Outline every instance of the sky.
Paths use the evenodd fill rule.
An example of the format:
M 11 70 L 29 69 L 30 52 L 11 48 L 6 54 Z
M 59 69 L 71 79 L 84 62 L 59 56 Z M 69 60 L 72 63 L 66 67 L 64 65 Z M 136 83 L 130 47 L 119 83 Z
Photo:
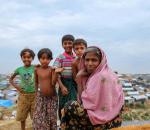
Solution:
M 42 48 L 50 48 L 54 55 L 54 59 L 61 53 L 64 51 L 61 45 L 61 39 L 63 35 L 67 34 L 71 34 L 75 36 L 75 38 L 83 38 L 87 41 L 89 46 L 94 45 L 101 47 L 105 52 L 107 56 L 109 65 L 114 71 L 118 71 L 120 73 L 150 73 L 150 1 L 136 0 L 78 0 L 74 1 L 70 0 L 0 0 L 0 69 L 0 74 L 6 74 L 11 73 L 18 67 L 23 65 L 21 59 L 19 55 L 21 50 L 25 48 L 30 48 L 34 50 L 36 54 Z M 34 64 L 40 63 L 39 62 L 36 57 L 33 63 Z

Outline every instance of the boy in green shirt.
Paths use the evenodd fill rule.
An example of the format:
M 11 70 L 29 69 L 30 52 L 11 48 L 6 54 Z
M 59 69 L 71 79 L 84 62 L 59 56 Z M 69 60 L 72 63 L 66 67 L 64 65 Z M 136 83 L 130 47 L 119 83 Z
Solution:
M 25 121 L 28 115 L 29 112 L 32 119 L 34 108 L 35 91 L 34 78 L 34 65 L 31 64 L 35 56 L 34 52 L 30 49 L 23 49 L 20 54 L 22 62 L 24 63 L 24 66 L 17 68 L 13 74 L 10 78 L 10 83 L 16 88 L 19 93 L 19 95 L 17 105 L 17 113 L 16 120 L 21 122 L 21 130 L 25 130 Z M 19 85 L 15 84 L 13 80 L 18 74 L 20 76 L 21 81 Z

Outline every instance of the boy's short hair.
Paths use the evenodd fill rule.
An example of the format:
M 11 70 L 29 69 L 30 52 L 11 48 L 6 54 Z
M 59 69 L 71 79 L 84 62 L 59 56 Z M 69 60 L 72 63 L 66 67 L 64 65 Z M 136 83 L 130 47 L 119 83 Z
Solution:
M 34 51 L 28 48 L 24 48 L 26 49 L 23 49 L 20 53 L 21 58 L 26 52 L 29 52 L 32 58 L 34 59 L 35 55 Z
M 52 51 L 48 48 L 44 48 L 40 50 L 37 55 L 38 55 L 38 59 L 40 59 L 43 54 L 46 54 L 49 59 L 53 59 Z
M 76 45 L 83 44 L 87 49 L 87 42 L 83 39 L 79 38 L 81 39 L 76 39 L 73 44 L 73 49 Z
M 65 35 L 62 37 L 62 45 L 64 41 L 67 40 L 74 42 L 75 39 L 73 35 L 69 34 Z

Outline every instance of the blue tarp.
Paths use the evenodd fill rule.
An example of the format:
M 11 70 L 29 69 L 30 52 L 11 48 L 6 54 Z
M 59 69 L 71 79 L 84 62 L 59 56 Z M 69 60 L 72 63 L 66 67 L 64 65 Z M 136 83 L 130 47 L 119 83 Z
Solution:
M 9 107 L 13 106 L 13 102 L 10 100 L 6 100 L 0 99 L 0 106 L 5 107 Z

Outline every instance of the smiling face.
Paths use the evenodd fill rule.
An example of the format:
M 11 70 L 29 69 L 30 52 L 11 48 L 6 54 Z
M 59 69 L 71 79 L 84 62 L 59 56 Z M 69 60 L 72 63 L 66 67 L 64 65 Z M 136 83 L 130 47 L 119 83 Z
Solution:
M 30 66 L 33 59 L 33 58 L 29 52 L 24 52 L 24 53 L 21 57 L 21 58 L 23 62 L 25 67 L 29 67 Z
M 48 56 L 47 54 L 43 53 L 39 60 L 41 64 L 41 66 L 45 68 L 48 67 L 49 64 L 51 60 Z
M 66 53 L 71 54 L 72 52 L 73 45 L 73 41 L 67 40 L 65 40 L 65 42 L 64 40 L 62 45 Z
M 84 63 L 86 70 L 89 74 L 93 73 L 99 65 L 101 61 L 101 60 L 95 52 L 87 52 L 84 59 Z

